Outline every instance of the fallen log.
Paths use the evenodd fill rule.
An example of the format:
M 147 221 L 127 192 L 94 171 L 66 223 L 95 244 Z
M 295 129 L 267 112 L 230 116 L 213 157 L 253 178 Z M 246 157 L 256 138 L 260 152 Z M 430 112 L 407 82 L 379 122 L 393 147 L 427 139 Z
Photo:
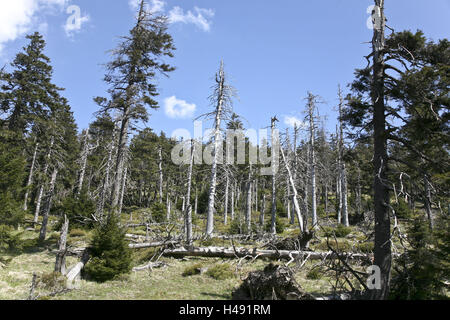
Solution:
M 161 247 L 168 245 L 176 245 L 180 244 L 180 241 L 162 241 L 158 242 L 146 243 L 133 244 L 129 244 L 129 248 L 134 249 L 152 248 Z
M 161 268 L 167 266 L 167 264 L 163 262 L 158 262 L 154 263 L 152 262 L 148 264 L 147 265 L 133 268 L 132 271 L 137 272 L 155 268 Z
M 71 289 L 73 285 L 74 280 L 76 280 L 79 276 L 82 270 L 87 263 L 90 259 L 90 256 L 88 250 L 86 249 L 83 254 L 81 259 L 79 263 L 78 263 L 68 272 L 66 276 L 67 278 L 67 284 L 69 289 Z
M 213 247 L 201 248 L 195 247 L 187 249 L 186 248 L 166 249 L 162 255 L 176 257 L 185 257 L 189 256 L 194 257 L 229 258 L 243 258 L 247 257 L 256 258 L 265 258 L 279 260 L 277 259 L 289 260 L 305 258 L 312 260 L 338 259 L 337 255 L 332 252 L 293 251 L 279 250 L 265 250 L 241 248 L 235 248 Z M 347 259 L 354 260 L 371 260 L 369 255 L 354 253 L 342 253 L 340 256 Z

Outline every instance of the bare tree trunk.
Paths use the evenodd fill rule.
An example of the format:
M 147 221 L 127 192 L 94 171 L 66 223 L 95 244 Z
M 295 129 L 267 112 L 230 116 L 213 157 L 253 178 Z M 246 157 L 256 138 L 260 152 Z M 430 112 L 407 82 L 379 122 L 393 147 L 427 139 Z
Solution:
M 128 171 L 128 167 L 125 167 L 124 174 L 122 182 L 121 190 L 120 194 L 118 211 L 118 215 L 121 215 L 122 212 L 123 202 L 125 192 L 127 176 Z
M 195 203 L 194 214 L 197 215 L 198 213 L 198 192 L 196 187 Z
M 315 98 L 310 92 L 308 99 L 308 106 L 310 126 L 309 131 L 310 129 L 310 167 L 311 189 L 311 196 L 312 224 L 314 229 L 318 228 L 317 210 L 316 187 L 316 170 L 315 147 L 315 126 L 314 122 L 315 102 Z
M 187 199 L 187 209 L 185 212 L 185 221 L 186 237 L 186 241 L 189 246 L 192 245 L 192 207 L 190 199 L 191 199 L 191 192 L 192 176 L 193 168 L 195 153 L 195 144 L 194 140 L 192 140 L 191 145 L 191 151 L 190 164 L 188 174 L 188 183 L 186 199 Z
M 293 193 L 293 198 L 294 206 L 299 224 L 299 229 L 303 234 L 304 230 L 303 218 L 301 214 L 300 207 L 298 201 L 298 195 L 293 178 L 287 161 L 284 154 L 284 151 L 281 149 L 280 148 L 283 159 L 284 163 L 285 163 L 288 174 L 289 179 Z
M 125 109 L 122 116 L 122 122 L 119 134 L 119 138 L 118 142 L 116 163 L 115 168 L 115 175 L 113 183 L 112 192 L 111 206 L 113 210 L 117 208 L 119 204 L 120 198 L 120 193 L 124 172 L 125 167 L 127 146 L 128 138 L 128 134 L 130 118 L 130 108 L 127 100 Z
M 297 151 L 297 144 L 299 129 L 295 123 L 294 128 L 294 138 L 293 155 L 294 165 L 293 172 L 293 176 L 294 184 L 297 183 L 298 158 Z M 293 198 L 291 213 L 290 218 L 291 216 L 290 224 L 295 224 L 295 209 L 294 200 Z
M 276 204 L 277 206 L 276 199 L 276 167 L 275 169 L 276 157 L 279 155 L 276 155 L 274 150 L 277 149 L 273 146 L 276 142 L 275 136 L 276 122 L 278 121 L 275 116 L 271 121 L 272 149 L 271 154 L 272 152 L 272 193 L 271 224 L 271 232 L 272 234 L 276 234 Z
M 38 196 L 37 198 L 35 211 L 34 218 L 34 225 L 36 225 L 37 224 L 40 211 L 45 184 L 45 180 L 43 181 L 42 181 L 40 186 Z M 50 163 L 51 156 L 54 142 L 54 137 L 52 136 L 49 149 L 47 154 L 46 157 L 46 162 L 43 173 L 43 178 L 45 179 L 47 175 Z
M 388 165 L 386 129 L 385 88 L 384 78 L 385 66 L 384 54 L 385 46 L 385 29 L 384 0 L 375 0 L 375 14 L 379 20 L 379 25 L 375 25 L 374 29 L 373 44 L 373 79 L 372 90 L 373 118 L 374 140 L 374 192 L 375 226 L 374 264 L 380 268 L 381 274 L 381 290 L 372 289 L 372 298 L 378 300 L 384 300 L 388 298 L 390 287 L 392 257 L 391 246 L 391 228 L 389 212 L 389 207 L 390 200 L 389 189 L 386 183 L 387 179 Z
M 235 218 L 235 190 L 236 189 L 232 188 L 231 195 L 231 218 L 233 222 Z
M 226 185 L 225 192 L 224 209 L 224 224 L 227 225 L 228 221 L 228 212 L 229 194 L 229 175 L 227 171 L 226 174 Z
M 36 142 L 36 143 L 33 155 L 32 162 L 28 179 L 26 187 L 26 191 L 24 201 L 23 211 L 27 211 L 28 207 L 28 204 L 29 190 L 33 180 L 33 176 L 35 167 L 36 160 L 39 143 Z
M 425 211 L 426 211 L 429 222 L 430 230 L 433 230 L 434 226 L 434 222 L 432 208 L 431 203 L 431 196 L 430 183 L 427 174 L 424 174 L 424 186 L 425 192 L 424 203 Z
M 344 99 L 343 99 L 341 87 L 339 86 L 338 92 L 339 100 L 339 143 L 338 141 L 339 146 L 338 151 L 339 149 L 339 168 L 341 183 L 341 208 L 342 210 L 341 215 L 344 221 L 344 225 L 347 227 L 349 226 L 348 207 L 348 197 L 347 182 L 346 165 L 343 159 L 344 145 L 344 137 L 342 120 L 343 116 Z
M 58 272 L 64 274 L 66 273 L 66 257 L 67 247 L 66 249 L 68 231 L 69 227 L 69 221 L 66 215 L 64 215 L 64 223 L 63 225 L 60 233 L 59 246 L 58 252 L 56 256 L 55 267 L 55 272 Z
M 247 233 L 251 235 L 251 229 L 252 209 L 252 189 L 253 185 L 252 180 L 252 172 L 251 174 L 252 169 L 252 165 L 250 164 L 249 176 L 249 180 L 247 184 L 247 195 L 246 212 L 245 217 L 247 228 Z
M 266 196 L 264 193 L 263 196 L 261 207 L 260 222 L 260 224 L 263 228 L 264 227 L 265 219 L 266 203 Z
M 80 196 L 82 190 L 85 174 L 87 165 L 87 161 L 89 152 L 89 129 L 87 129 L 85 133 L 85 136 L 83 149 L 81 157 L 81 167 L 77 192 L 77 196 Z
M 159 170 L 159 200 L 161 204 L 163 201 L 163 178 L 162 161 L 163 163 L 162 154 L 162 147 L 159 147 L 158 152 L 159 160 L 158 164 Z
M 106 199 L 110 197 L 111 192 L 110 188 L 111 184 L 110 181 L 111 169 L 113 165 L 113 154 L 116 148 L 115 143 L 117 132 L 117 126 L 115 126 L 113 132 L 113 136 L 110 145 L 108 154 L 108 158 L 105 171 L 105 176 L 98 203 L 97 212 L 96 214 L 98 219 L 101 221 L 103 220 L 104 210 Z
M 224 99 L 225 87 L 225 75 L 223 61 L 221 63 L 218 79 L 217 77 L 216 81 L 219 87 L 218 90 L 217 104 L 215 112 L 215 122 L 213 160 L 211 172 L 210 185 L 207 214 L 206 235 L 211 236 L 214 230 L 214 216 L 215 202 L 217 178 L 217 167 L 219 147 L 220 134 L 220 130 Z
M 48 221 L 49 214 L 51 209 L 52 201 L 53 196 L 58 172 L 58 168 L 55 167 L 53 171 L 49 189 L 45 206 L 43 214 L 43 220 L 40 231 L 39 237 L 39 241 L 44 241 L 46 236 Z

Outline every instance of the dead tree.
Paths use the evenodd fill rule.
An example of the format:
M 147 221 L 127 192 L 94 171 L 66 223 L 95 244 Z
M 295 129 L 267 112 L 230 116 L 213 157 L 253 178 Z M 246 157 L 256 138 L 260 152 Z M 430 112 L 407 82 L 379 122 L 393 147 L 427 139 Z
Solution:
M 278 137 L 276 135 L 276 124 L 279 120 L 275 117 L 271 119 L 271 129 L 272 149 L 271 153 L 272 159 L 272 198 L 271 221 L 271 233 L 276 234 L 276 197 L 277 196 L 276 189 L 276 184 L 277 166 L 275 165 L 277 162 L 277 158 L 279 155 L 275 153 L 275 145 L 279 143 Z
M 26 191 L 25 193 L 23 210 L 26 211 L 27 211 L 28 207 L 28 200 L 30 188 L 31 184 L 32 184 L 34 171 L 36 163 L 36 159 L 39 146 L 39 144 L 40 143 L 36 142 L 34 151 L 31 165 L 28 179 L 26 187 Z
M 286 166 L 286 168 L 288 175 L 291 187 L 293 191 L 293 198 L 294 206 L 298 221 L 300 230 L 303 234 L 304 230 L 304 226 L 303 219 L 298 201 L 298 195 L 297 191 L 292 174 L 282 148 L 280 148 L 283 160 Z
M 217 171 L 219 156 L 219 152 L 222 152 L 220 145 L 221 139 L 221 126 L 222 120 L 226 118 L 231 112 L 232 102 L 232 98 L 235 94 L 234 88 L 227 84 L 223 61 L 221 61 L 219 72 L 216 74 L 214 91 L 210 98 L 212 104 L 214 104 L 215 108 L 214 112 L 202 116 L 205 117 L 213 117 L 214 121 L 214 134 L 213 149 L 212 151 L 213 155 L 210 180 L 210 186 L 207 211 L 206 236 L 212 236 L 214 229 L 214 219 L 215 201 L 217 185 Z
M 66 272 L 66 264 L 67 242 L 67 238 L 69 226 L 69 221 L 66 215 L 64 215 L 64 221 L 60 234 L 59 244 L 59 248 L 56 256 L 55 267 L 55 272 L 60 272 L 58 273 L 65 274 Z
M 310 149 L 310 156 L 309 160 L 311 189 L 311 203 L 312 223 L 312 227 L 317 230 L 318 226 L 317 212 L 316 177 L 316 169 L 315 144 L 315 122 L 314 122 L 316 106 L 316 97 L 312 93 L 308 93 L 308 111 L 309 127 L 310 139 L 309 143 Z
M 339 215 L 344 221 L 344 225 L 348 227 L 349 226 L 348 205 L 347 175 L 346 170 L 346 166 L 345 162 L 343 158 L 344 146 L 344 137 L 342 120 L 343 116 L 344 99 L 343 98 L 342 93 L 340 85 L 338 90 L 339 100 L 339 139 L 338 144 L 339 162 L 340 192 L 340 211 Z M 341 223 L 341 221 L 338 222 Z
M 58 173 L 58 167 L 55 167 L 53 171 L 52 175 L 45 205 L 43 212 L 43 219 L 40 231 L 39 237 L 39 241 L 44 241 L 46 237 L 46 236 L 48 221 L 49 214 L 51 209 L 52 201 L 54 195 L 54 191 L 56 183 L 56 181 Z
M 47 154 L 45 158 L 45 165 L 42 176 L 43 176 L 43 181 L 41 182 L 36 202 L 36 205 L 34 217 L 34 225 L 36 225 L 37 224 L 40 211 L 41 207 L 42 199 L 44 192 L 45 185 L 45 181 L 48 171 L 50 164 L 51 157 L 53 150 L 54 141 L 54 137 L 52 134 L 50 145 Z
M 187 201 L 187 207 L 185 211 L 185 219 L 186 239 L 186 243 L 190 246 L 192 243 L 192 213 L 191 194 L 192 176 L 195 154 L 195 147 L 196 141 L 195 143 L 193 139 L 191 142 L 191 154 L 189 167 L 188 174 L 188 178 L 187 193 L 186 197 Z

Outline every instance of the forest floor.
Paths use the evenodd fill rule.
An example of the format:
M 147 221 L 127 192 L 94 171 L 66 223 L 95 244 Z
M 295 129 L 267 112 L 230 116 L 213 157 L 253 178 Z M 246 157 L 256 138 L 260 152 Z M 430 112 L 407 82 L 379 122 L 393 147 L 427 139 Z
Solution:
M 253 261 L 240 261 L 236 259 L 204 258 L 191 258 L 179 259 L 163 257 L 159 261 L 165 262 L 168 266 L 150 271 L 133 272 L 114 281 L 110 281 L 102 284 L 84 280 L 77 281 L 75 289 L 51 297 L 41 294 L 46 299 L 77 300 L 227 300 L 232 299 L 232 292 L 241 285 L 249 272 L 263 269 L 272 261 L 260 259 Z M 51 274 L 54 268 L 59 231 L 50 231 L 44 245 L 36 246 L 38 231 L 20 231 L 23 247 L 21 251 L 15 254 L 0 254 L 0 300 L 18 300 L 27 299 L 34 273 L 41 275 Z M 332 294 L 336 279 L 333 272 L 323 272 L 322 261 L 309 261 L 295 273 L 296 280 L 303 290 L 315 296 L 326 296 Z M 362 234 L 356 230 L 344 238 L 337 239 L 339 244 L 343 251 L 359 248 L 358 252 L 371 252 L 371 241 Z M 182 276 L 185 271 L 199 266 L 203 269 L 208 269 L 221 264 L 227 264 L 232 274 L 225 279 L 215 279 L 206 273 L 189 276 Z M 78 229 L 73 229 L 70 234 L 68 244 L 72 247 L 86 247 L 93 233 Z M 133 250 L 133 267 L 145 265 L 154 254 L 156 249 Z M 326 242 L 322 236 L 312 242 L 312 248 L 317 251 L 327 251 Z M 230 241 L 214 239 L 207 245 L 232 247 Z M 78 262 L 78 257 L 67 257 L 67 267 L 70 268 Z M 289 228 L 283 233 L 284 237 L 294 236 L 299 233 L 293 228 Z M 248 243 L 236 243 L 236 246 L 251 248 L 259 246 L 248 241 Z M 131 230 L 136 234 L 146 234 L 143 230 L 139 229 Z M 207 246 L 203 242 L 197 241 L 196 245 Z M 284 265 L 287 261 L 279 261 L 274 263 Z M 290 267 L 295 267 L 295 263 L 291 263 Z M 197 227 L 201 228 L 202 220 Z

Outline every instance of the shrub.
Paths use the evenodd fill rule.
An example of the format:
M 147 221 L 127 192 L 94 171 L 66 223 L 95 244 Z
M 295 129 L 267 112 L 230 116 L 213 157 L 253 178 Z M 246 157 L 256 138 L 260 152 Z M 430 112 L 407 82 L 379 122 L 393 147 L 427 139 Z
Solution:
M 242 221 L 238 218 L 236 218 L 236 219 L 232 221 L 229 227 L 228 232 L 229 234 L 234 235 L 249 234 L 248 230 L 247 225 L 244 221 Z M 251 223 L 252 233 L 257 233 L 258 231 L 258 225 L 255 223 Z
M 95 214 L 96 208 L 95 204 L 90 198 L 86 192 L 82 192 L 78 198 L 70 197 L 65 198 L 61 205 L 54 209 L 55 212 L 60 212 L 66 215 L 70 221 L 70 228 L 82 227 L 86 227 L 93 228 L 94 226 L 93 222 L 88 224 L 81 222 L 85 220 L 88 221 L 92 221 L 92 215 Z M 59 230 L 63 223 L 63 219 L 56 225 L 56 229 Z
M 165 221 L 167 217 L 167 209 L 165 204 L 163 203 L 155 202 L 151 207 L 151 213 L 153 221 L 157 223 L 161 223 Z
M 324 236 L 330 238 L 334 238 L 335 236 L 338 238 L 344 238 L 348 236 L 352 232 L 352 228 L 351 227 L 347 227 L 341 224 L 339 224 L 336 228 L 328 227 L 323 227 L 324 232 Z
M 69 234 L 72 237 L 82 237 L 86 236 L 86 231 L 85 231 L 81 229 L 72 229 Z
M 38 285 L 44 289 L 49 290 L 57 290 L 62 289 L 66 287 L 66 277 L 61 274 L 57 272 L 54 272 L 50 273 L 42 274 L 39 279 Z
M 187 277 L 201 274 L 203 269 L 203 265 L 199 263 L 185 268 L 182 274 L 183 277 Z
M 198 197 L 197 208 L 197 212 L 201 214 L 205 214 L 208 209 L 208 200 L 209 194 L 208 196 L 208 191 L 203 191 Z
M 413 217 L 413 212 L 409 207 L 408 203 L 402 198 L 398 198 L 398 203 L 394 203 L 392 206 L 394 209 L 396 213 L 396 216 L 401 219 L 409 219 Z
M 19 235 L 13 235 L 13 233 L 14 229 L 12 227 L 4 225 L 0 225 L 0 251 L 10 251 L 18 249 L 20 245 L 20 242 Z
M 276 218 L 276 230 L 277 234 L 280 234 L 284 232 L 284 231 L 287 227 L 287 225 L 284 220 L 277 215 Z M 267 232 L 271 232 L 271 216 L 269 219 L 265 219 L 267 220 L 265 228 L 266 233 Z
M 213 267 L 209 269 L 206 273 L 208 276 L 216 280 L 224 280 L 229 279 L 234 277 L 234 273 L 233 269 L 231 265 L 227 263 L 223 263 L 225 264 L 220 264 Z
M 310 280 L 319 280 L 322 276 L 322 274 L 320 270 L 316 268 L 311 270 L 310 270 L 307 274 L 306 278 Z
M 17 228 L 18 226 L 23 220 L 25 216 L 25 211 L 22 210 L 22 204 L 14 200 L 9 192 L 5 194 L 0 194 L 0 224 L 12 226 Z
M 444 282 L 450 277 L 450 261 L 449 257 L 450 247 L 450 232 L 449 217 L 447 216 L 436 221 L 435 230 L 431 234 L 428 222 L 422 217 L 416 217 L 414 223 L 408 230 L 408 239 L 411 247 L 407 252 L 398 259 L 395 268 L 395 275 L 392 280 L 391 298 L 402 300 L 418 300 L 449 299 L 446 295 L 448 285 Z
M 372 253 L 374 250 L 374 243 L 372 242 L 365 242 L 357 245 L 358 252 L 359 251 L 363 253 Z
M 112 280 L 118 276 L 129 273 L 131 269 L 131 251 L 125 238 L 125 232 L 119 226 L 119 219 L 114 215 L 110 215 L 105 224 L 96 229 L 90 246 L 90 253 L 92 258 L 86 266 L 85 271 L 89 277 L 91 279 L 98 282 L 104 282 Z

